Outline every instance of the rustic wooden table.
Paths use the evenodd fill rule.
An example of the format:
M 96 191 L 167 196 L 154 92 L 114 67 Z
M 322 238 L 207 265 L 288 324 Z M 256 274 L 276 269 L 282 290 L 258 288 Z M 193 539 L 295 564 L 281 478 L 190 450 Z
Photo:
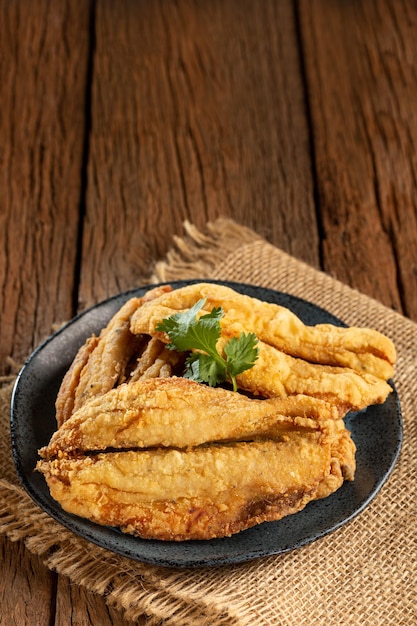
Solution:
M 0 297 L 1 311 L 0 368 L 7 374 L 11 357 L 19 363 L 55 324 L 118 291 L 146 283 L 154 261 L 164 256 L 186 218 L 199 227 L 219 216 L 229 216 L 250 227 L 281 248 L 417 320 L 417 4 L 411 0 L 362 0 L 339 2 L 332 0 L 164 0 L 156 1 L 0 0 Z M 122 616 L 106 607 L 104 601 L 49 571 L 21 545 L 0 539 L 0 624 L 125 625 Z

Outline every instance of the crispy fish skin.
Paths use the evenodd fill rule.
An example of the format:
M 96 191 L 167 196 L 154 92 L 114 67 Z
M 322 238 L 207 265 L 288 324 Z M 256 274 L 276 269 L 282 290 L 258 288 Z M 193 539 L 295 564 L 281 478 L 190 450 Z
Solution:
M 52 458 L 62 451 L 69 453 L 102 450 L 109 448 L 123 449 L 161 446 L 166 447 L 188 448 L 210 442 L 260 438 L 281 439 L 293 431 L 308 431 L 317 428 L 316 422 L 339 419 L 338 410 L 329 403 L 306 396 L 297 396 L 264 400 L 252 399 L 229 390 L 209 387 L 191 380 L 173 377 L 151 379 L 121 385 L 98 398 L 94 398 L 84 405 L 54 433 L 48 446 L 40 450 L 41 457 Z
M 66 420 L 90 398 L 105 393 L 119 383 L 123 382 L 125 375 L 125 367 L 134 353 L 146 347 L 146 342 L 142 336 L 134 335 L 130 332 L 130 319 L 135 310 L 141 306 L 171 291 L 172 287 L 168 285 L 163 285 L 147 291 L 144 296 L 139 298 L 135 297 L 129 299 L 111 319 L 107 325 L 101 332 L 99 337 L 92 336 L 81 346 L 63 380 L 56 399 L 56 418 L 58 426 L 62 425 Z M 161 347 L 162 361 L 155 364 L 155 359 L 147 363 L 147 367 L 142 367 L 139 363 L 137 369 L 133 374 L 137 377 L 149 375 L 170 375 L 171 371 L 169 364 L 172 359 L 172 355 L 167 356 L 167 351 L 163 352 L 163 346 Z M 152 347 L 158 342 L 157 337 L 153 339 Z M 149 371 L 150 366 L 154 366 L 154 371 Z
M 317 495 L 320 485 L 328 474 L 331 462 L 330 444 L 319 429 L 310 433 L 291 437 L 285 442 L 259 441 L 205 446 L 188 450 L 164 450 L 109 452 L 75 459 L 64 457 L 38 463 L 38 470 L 44 474 L 52 496 L 69 512 L 105 525 L 116 526 L 144 538 L 171 540 L 207 539 L 231 535 L 261 522 L 276 520 L 300 510 Z
M 91 337 L 79 350 L 74 362 L 74 367 L 70 368 L 68 375 L 64 379 L 57 396 L 56 403 L 56 419 L 59 426 L 63 423 L 90 398 L 101 395 L 111 389 L 121 380 L 126 365 L 136 347 L 136 343 L 139 339 L 130 332 L 130 318 L 133 313 L 142 303 L 141 298 L 130 298 L 112 318 L 109 323 L 101 332 L 98 338 Z
M 64 422 L 70 418 L 74 410 L 75 394 L 80 381 L 81 373 L 86 365 L 91 354 L 97 346 L 99 339 L 94 334 L 80 347 L 69 369 L 66 373 L 62 381 L 56 401 L 56 417 L 58 426 L 61 426 Z
M 331 451 L 331 460 L 330 467 L 319 486 L 315 499 L 321 499 L 326 497 L 333 493 L 340 488 L 345 480 L 350 481 L 354 480 L 356 465 L 355 452 L 356 454 L 356 447 L 346 426 L 343 419 L 331 421 L 327 421 L 324 429 L 327 433 L 329 438 Z
M 183 287 L 163 295 L 154 300 L 151 307 L 145 306 L 132 315 L 131 326 L 133 333 L 148 332 L 154 335 L 157 322 L 177 312 L 190 308 L 200 299 L 206 298 L 206 303 L 202 312 L 209 312 L 212 308 L 221 306 L 225 314 L 222 320 L 222 325 L 236 331 L 254 332 L 262 341 L 275 347 L 286 353 L 315 363 L 352 368 L 357 371 L 369 373 L 386 380 L 392 376 L 396 355 L 395 347 L 390 339 L 381 333 L 372 329 L 353 327 L 345 328 L 327 324 L 319 324 L 315 326 L 306 326 L 296 315 L 286 308 L 272 303 L 268 303 L 246 295 L 241 294 L 226 286 L 209 283 L 199 283 Z
M 352 410 L 361 410 L 370 405 L 384 402 L 393 389 L 386 381 L 369 374 L 360 373 L 349 368 L 314 364 L 290 356 L 263 342 L 259 342 L 259 356 L 253 367 L 243 372 L 237 376 L 238 385 L 243 389 L 257 395 L 268 397 L 302 394 L 326 400 L 337 406 L 341 416 Z
M 159 377 L 164 378 L 173 376 L 175 371 L 180 365 L 183 366 L 185 358 L 184 354 L 169 350 L 164 343 L 155 337 L 151 337 L 142 353 L 138 355 L 135 366 L 126 378 L 126 382 L 130 383 L 151 378 L 155 378 Z

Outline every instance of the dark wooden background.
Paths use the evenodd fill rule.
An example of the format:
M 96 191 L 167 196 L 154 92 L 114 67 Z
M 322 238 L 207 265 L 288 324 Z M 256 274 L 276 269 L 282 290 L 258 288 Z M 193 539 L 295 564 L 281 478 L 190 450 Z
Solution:
M 146 283 L 154 261 L 164 256 L 186 218 L 200 227 L 219 216 L 229 216 L 250 227 L 281 248 L 366 293 L 417 321 L 417 2 L 410 0 L 0 0 L 0 372 L 7 375 L 11 367 L 9 357 L 21 363 L 34 346 L 51 332 L 52 325 L 115 292 Z M 120 614 L 107 608 L 104 601 L 47 570 L 19 544 L 0 539 L 0 625 L 125 625 Z

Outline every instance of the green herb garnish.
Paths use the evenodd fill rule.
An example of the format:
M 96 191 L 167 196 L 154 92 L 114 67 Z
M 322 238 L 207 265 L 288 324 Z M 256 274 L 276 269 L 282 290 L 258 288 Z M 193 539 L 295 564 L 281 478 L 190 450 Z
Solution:
M 216 344 L 221 336 L 220 320 L 224 314 L 222 307 L 213 308 L 211 312 L 201 316 L 197 320 L 197 314 L 207 301 L 203 298 L 187 311 L 175 314 L 157 323 L 156 330 L 165 332 L 171 341 L 167 346 L 170 350 L 185 351 L 192 351 L 186 360 L 186 368 L 183 376 L 199 382 L 204 382 L 212 386 L 228 381 L 232 384 L 233 390 L 237 391 L 236 376 L 253 366 L 258 356 L 257 338 L 254 333 L 241 333 L 239 337 L 234 337 L 228 341 L 224 347 L 224 358 L 217 350 Z

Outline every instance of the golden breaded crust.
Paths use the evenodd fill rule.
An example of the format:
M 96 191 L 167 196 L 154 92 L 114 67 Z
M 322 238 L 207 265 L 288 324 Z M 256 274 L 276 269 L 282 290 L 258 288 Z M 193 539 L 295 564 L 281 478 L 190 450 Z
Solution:
M 298 396 L 258 400 L 221 388 L 212 388 L 188 379 L 174 377 L 152 379 L 121 385 L 101 396 L 93 399 L 84 405 L 54 433 L 48 446 L 39 451 L 42 457 L 51 458 L 61 450 L 66 452 L 103 450 L 108 448 L 167 447 L 187 448 L 214 441 L 219 441 L 264 438 L 281 439 L 290 431 L 315 428 L 315 421 L 336 420 L 340 417 L 335 407 L 324 401 L 305 396 Z
M 64 422 L 70 418 L 74 410 L 75 396 L 78 385 L 79 387 L 81 374 L 85 367 L 92 353 L 97 346 L 99 339 L 94 334 L 80 347 L 68 371 L 67 371 L 61 384 L 59 393 L 57 397 L 55 406 L 56 410 L 56 417 L 58 426 L 61 426 Z
M 384 380 L 369 374 L 358 372 L 349 368 L 315 364 L 288 355 L 263 342 L 259 342 L 259 356 L 253 367 L 237 376 L 238 385 L 243 389 L 257 395 L 268 397 L 302 394 L 326 400 L 337 406 L 342 416 L 352 410 L 358 411 L 370 405 L 384 402 L 392 390 L 391 386 Z
M 314 363 L 346 367 L 371 374 L 386 380 L 393 375 L 393 365 L 396 359 L 395 347 L 389 338 L 373 329 L 352 327 L 344 328 L 328 324 L 321 324 L 314 326 L 307 326 L 292 312 L 284 307 L 241 294 L 226 286 L 209 283 L 198 283 L 181 288 L 162 295 L 153 302 L 151 306 L 144 306 L 132 316 L 131 324 L 132 332 L 155 334 L 155 327 L 160 320 L 179 311 L 189 309 L 199 300 L 205 298 L 206 303 L 201 313 L 209 312 L 212 308 L 221 306 L 225 313 L 221 323 L 223 327 L 236 334 L 243 332 L 254 332 L 260 340 L 286 353 Z
M 141 304 L 141 298 L 132 298 L 126 302 L 110 321 L 106 328 L 101 331 L 99 338 L 94 337 L 88 340 L 85 346 L 81 347 L 68 373 L 62 382 L 56 401 L 56 417 L 58 425 L 64 423 L 66 419 L 92 397 L 99 396 L 111 389 L 122 380 L 125 367 L 136 347 L 137 338 L 130 332 L 130 318 L 133 313 Z
M 230 535 L 260 522 L 277 519 L 300 510 L 314 497 L 330 466 L 330 445 L 318 430 L 312 433 L 291 437 L 287 441 L 278 443 L 270 441 L 207 446 L 184 451 L 164 450 L 110 452 L 76 459 L 64 458 L 39 462 L 38 468 L 45 476 L 52 495 L 67 511 L 105 525 L 118 526 L 142 537 L 168 540 L 205 539 Z
M 175 290 L 167 285 L 149 291 L 144 297 L 128 300 L 97 337 L 91 337 L 79 351 L 62 384 L 56 401 L 58 428 L 47 445 L 39 451 L 42 458 L 36 467 L 45 477 L 52 495 L 65 510 L 104 525 L 115 526 L 141 537 L 168 540 L 205 539 L 228 536 L 262 522 L 276 520 L 303 509 L 309 501 L 326 497 L 355 476 L 355 445 L 343 420 L 346 412 L 384 401 L 393 388 L 386 382 L 392 373 L 396 352 L 390 339 L 370 329 L 342 328 L 324 324 L 309 328 L 287 309 L 244 296 L 225 286 L 203 283 Z M 254 366 L 237 375 L 239 393 L 184 378 L 185 354 L 167 348 L 168 336 L 154 330 L 158 322 L 176 312 L 191 308 L 200 298 L 207 298 L 203 314 L 220 305 L 225 313 L 221 320 L 221 336 L 217 345 L 220 354 L 229 338 L 250 332 L 257 334 L 259 354 Z

